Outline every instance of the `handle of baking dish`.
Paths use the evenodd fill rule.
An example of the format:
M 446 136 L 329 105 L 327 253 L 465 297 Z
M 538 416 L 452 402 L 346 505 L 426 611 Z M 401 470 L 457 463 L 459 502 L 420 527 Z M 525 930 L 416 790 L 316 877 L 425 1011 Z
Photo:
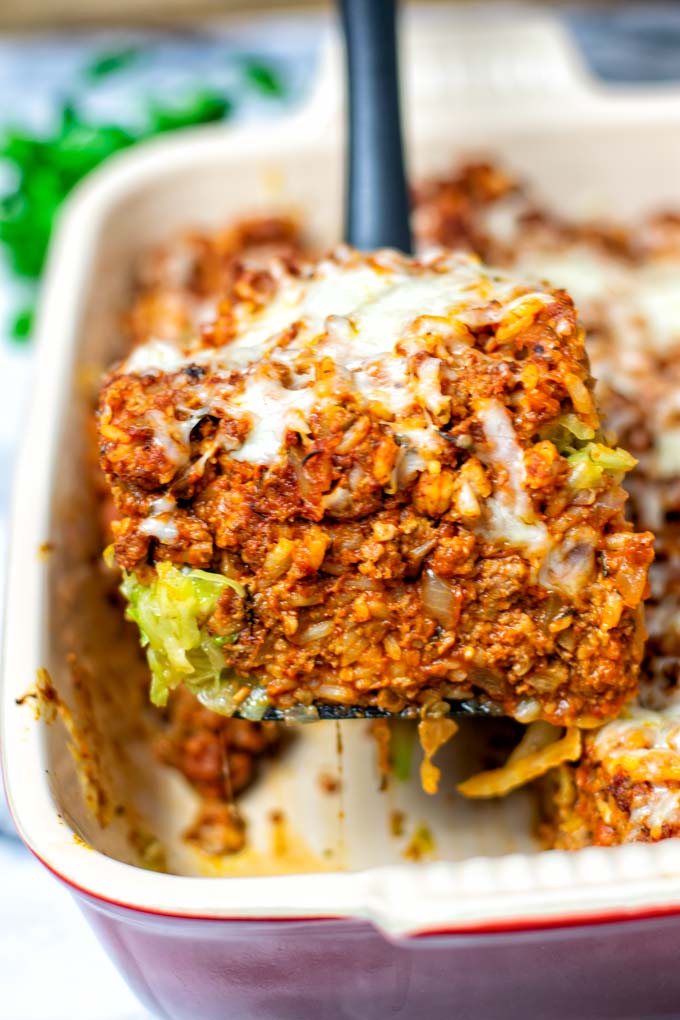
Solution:
M 468 10 L 449 5 L 429 7 L 406 7 L 401 16 L 402 76 L 407 121 L 426 116 L 457 118 L 463 123 L 490 109 L 510 118 L 531 117 L 534 112 L 549 111 L 555 119 L 590 97 L 598 90 L 568 29 L 555 14 L 540 12 L 495 9 Z M 336 25 L 332 23 L 321 47 L 317 80 L 303 114 L 319 128 L 335 132 L 343 121 L 344 94 L 340 38 Z

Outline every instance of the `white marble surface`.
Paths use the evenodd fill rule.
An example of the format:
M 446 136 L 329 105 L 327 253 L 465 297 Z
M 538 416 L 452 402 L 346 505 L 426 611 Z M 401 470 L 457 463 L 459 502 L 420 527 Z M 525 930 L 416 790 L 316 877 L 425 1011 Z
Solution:
M 0 839 L 0 1015 L 3 1020 L 149 1020 L 150 1016 L 137 1002 L 94 938 L 70 894 L 13 839 Z
M 0 792 L 0 1020 L 149 1020 L 94 939 L 69 894 L 40 866 L 16 839 Z M 318 24 L 312 17 L 287 23 L 281 22 L 231 35 L 204 31 L 146 35 L 151 57 L 135 73 L 117 76 L 87 97 L 93 114 L 134 116 L 138 95 L 160 89 L 164 94 L 190 83 L 229 87 L 232 77 L 228 55 L 241 51 L 269 52 L 281 59 L 289 77 L 293 99 L 303 92 L 312 72 Z M 91 55 L 130 39 L 130 33 L 0 38 L 0 128 L 9 109 L 17 123 L 48 124 L 58 99 L 83 92 L 77 72 Z M 601 73 L 612 80 L 654 80 L 680 76 L 680 8 L 670 4 L 641 4 L 620 12 L 573 12 L 568 19 Z M 31 369 L 30 345 L 18 346 L 0 337 L 0 375 L 3 397 L 0 403 L 0 575 L 6 539 L 6 518 L 11 469 L 30 387 Z M 0 268 L 0 323 L 13 302 L 13 283 Z M 273 107 L 248 101 L 241 115 L 267 116 L 277 112 Z M 42 73 L 37 79 L 33 69 L 39 65 Z

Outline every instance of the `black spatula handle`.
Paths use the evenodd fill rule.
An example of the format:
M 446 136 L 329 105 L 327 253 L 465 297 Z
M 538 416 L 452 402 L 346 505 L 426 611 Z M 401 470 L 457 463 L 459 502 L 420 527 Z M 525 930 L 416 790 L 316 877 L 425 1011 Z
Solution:
M 408 253 L 413 251 L 409 221 L 409 201 L 404 162 L 400 108 L 396 18 L 396 0 L 339 0 L 346 43 L 349 126 L 345 240 L 362 251 L 381 247 L 394 247 Z

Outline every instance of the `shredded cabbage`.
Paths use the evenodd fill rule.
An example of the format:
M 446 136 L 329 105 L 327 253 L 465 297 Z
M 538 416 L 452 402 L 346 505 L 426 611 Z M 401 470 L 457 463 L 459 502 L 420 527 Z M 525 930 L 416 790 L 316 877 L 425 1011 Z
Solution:
M 637 464 L 637 460 L 630 454 L 622 448 L 613 449 L 598 442 L 589 442 L 586 446 L 570 454 L 567 459 L 570 465 L 569 481 L 572 486 L 577 489 L 599 488 L 605 480 L 605 473 L 622 474 L 630 470 Z
M 137 624 L 152 674 L 150 697 L 154 705 L 165 706 L 170 691 L 183 682 L 209 707 L 216 711 L 231 715 L 237 709 L 233 697 L 246 681 L 229 675 L 224 665 L 223 644 L 236 640 L 237 635 L 213 636 L 205 625 L 214 612 L 221 594 L 230 587 L 242 598 L 246 590 L 236 581 L 218 574 L 163 562 L 157 564 L 155 578 L 148 584 L 142 584 L 134 573 L 125 573 L 121 587 L 122 593 L 128 601 L 126 617 Z
M 576 727 L 567 729 L 561 739 L 554 736 L 560 731 L 538 720 L 528 728 L 524 737 L 504 766 L 476 774 L 458 785 L 457 789 L 463 796 L 473 799 L 481 799 L 505 796 L 514 790 L 536 779 L 565 762 L 577 760 L 581 754 L 582 744 L 580 730 Z
M 636 459 L 622 448 L 613 449 L 598 440 L 602 437 L 590 427 L 586 425 L 573 413 L 564 413 L 557 421 L 543 436 L 552 441 L 561 455 L 566 458 L 570 466 L 569 482 L 574 489 L 600 488 L 606 480 L 606 474 L 623 474 L 633 468 L 637 463 Z
M 574 436 L 579 442 L 589 441 L 595 438 L 595 433 L 593 429 L 582 422 L 575 413 L 570 412 L 561 415 L 552 431 L 551 439 L 561 453 L 573 446 Z

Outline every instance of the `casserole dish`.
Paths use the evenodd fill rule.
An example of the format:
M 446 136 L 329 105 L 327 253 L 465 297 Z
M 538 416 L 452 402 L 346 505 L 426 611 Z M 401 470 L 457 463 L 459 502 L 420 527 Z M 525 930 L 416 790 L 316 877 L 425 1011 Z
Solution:
M 15 487 L 5 644 L 2 743 L 10 804 L 26 844 L 69 886 L 117 964 L 149 1008 L 172 1020 L 338 1018 L 479 1016 L 630 1017 L 677 1015 L 680 981 L 673 963 L 680 926 L 680 851 L 676 842 L 542 854 L 531 838 L 531 803 L 523 793 L 492 805 L 452 802 L 445 791 L 429 801 L 407 784 L 396 806 L 360 780 L 370 768 L 371 747 L 361 722 L 343 727 L 343 823 L 336 803 L 305 785 L 312 761 L 337 770 L 333 724 L 311 726 L 282 762 L 244 800 L 256 852 L 246 873 L 194 857 L 178 837 L 189 810 L 187 789 L 153 762 L 138 728 L 125 718 L 134 672 L 98 584 L 98 537 L 88 484 L 86 433 L 92 390 L 103 368 L 119 353 L 118 315 L 125 302 L 135 260 L 143 250 L 189 224 L 207 225 L 274 208 L 298 211 L 319 243 L 339 236 L 342 173 L 340 76 L 336 48 L 330 44 L 316 92 L 306 107 L 274 125 L 205 129 L 147 146 L 113 162 L 84 185 L 66 210 L 51 255 L 38 329 L 38 374 Z M 680 201 L 680 93 L 608 92 L 589 82 L 559 25 L 544 16 L 435 10 L 415 12 L 405 26 L 406 103 L 413 177 L 443 172 L 463 153 L 486 150 L 537 183 L 547 200 L 570 212 L 639 211 Z M 410 820 L 428 823 L 440 860 L 405 864 L 401 847 L 384 836 L 395 806 Z M 290 818 L 287 856 L 272 867 L 261 851 L 270 837 L 271 813 L 284 805 Z M 447 775 L 470 768 L 464 740 L 455 742 Z M 96 667 L 96 685 L 67 661 L 73 651 L 85 670 Z M 40 712 L 30 691 L 39 672 L 43 691 Z

